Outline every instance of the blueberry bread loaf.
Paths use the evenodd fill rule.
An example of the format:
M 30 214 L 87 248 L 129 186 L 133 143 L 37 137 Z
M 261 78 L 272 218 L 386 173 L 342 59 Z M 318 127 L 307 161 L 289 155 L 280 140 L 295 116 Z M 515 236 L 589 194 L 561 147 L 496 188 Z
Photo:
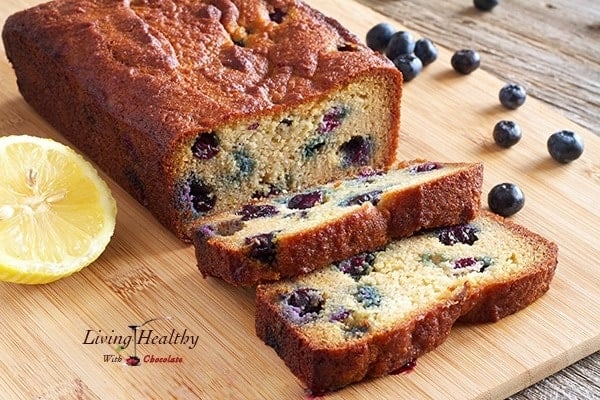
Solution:
M 471 223 L 431 230 L 393 242 L 380 251 L 366 252 L 294 280 L 257 286 L 256 327 L 257 335 L 276 351 L 291 370 L 314 392 L 330 391 L 367 378 L 381 376 L 397 370 L 442 343 L 456 321 L 479 322 L 496 321 L 527 306 L 548 290 L 557 262 L 557 246 L 537 234 L 493 214 L 483 212 Z
M 217 276 L 234 285 L 249 285 L 296 276 L 362 252 L 377 249 L 395 238 L 407 236 L 421 229 L 467 222 L 475 217 L 479 209 L 483 170 L 482 163 L 441 163 L 418 160 L 401 164 L 400 168 L 383 173 L 367 170 L 355 177 L 244 205 L 236 210 L 216 216 L 199 226 L 193 237 L 199 270 L 205 275 Z
M 398 140 L 402 76 L 388 60 L 364 46 L 355 36 L 335 21 L 297 0 L 56 0 L 9 16 L 3 28 L 4 48 L 17 76 L 18 88 L 28 103 L 181 238 L 189 241 L 189 228 L 197 219 L 246 204 L 251 198 L 321 183 L 340 177 L 354 175 L 365 165 L 385 170 L 393 163 Z

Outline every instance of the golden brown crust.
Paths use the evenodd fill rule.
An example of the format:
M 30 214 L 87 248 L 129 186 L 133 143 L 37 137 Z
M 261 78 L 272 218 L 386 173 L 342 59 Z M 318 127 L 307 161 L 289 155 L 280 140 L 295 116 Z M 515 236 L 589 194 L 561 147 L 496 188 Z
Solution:
M 379 167 L 388 167 L 394 160 L 400 116 L 401 75 L 385 57 L 373 53 L 341 25 L 298 1 L 292 0 L 253 1 L 239 0 L 200 1 L 88 0 L 68 1 L 56 0 L 10 16 L 3 27 L 3 39 L 8 58 L 14 66 L 21 94 L 38 112 L 139 201 L 148 207 L 159 220 L 183 239 L 187 239 L 186 212 L 178 210 L 175 201 L 177 186 L 174 174 L 178 147 L 200 132 L 208 132 L 234 122 L 281 114 L 300 105 L 319 101 L 360 78 L 378 76 L 383 77 L 390 92 L 390 120 L 389 145 L 379 150 Z M 279 24 L 277 14 L 282 12 L 285 17 Z
M 249 247 L 241 248 L 222 241 L 219 237 L 209 235 L 202 229 L 197 230 L 193 239 L 198 268 L 204 276 L 218 277 L 234 285 L 247 286 L 297 276 L 363 252 L 376 250 L 394 239 L 405 237 L 419 230 L 468 222 L 476 216 L 479 209 L 484 166 L 480 163 L 473 163 L 451 174 L 433 179 L 425 183 L 386 194 L 375 207 L 369 201 L 352 214 L 333 220 L 325 220 L 319 225 L 301 232 L 278 237 L 276 257 L 272 262 L 263 262 L 251 257 Z

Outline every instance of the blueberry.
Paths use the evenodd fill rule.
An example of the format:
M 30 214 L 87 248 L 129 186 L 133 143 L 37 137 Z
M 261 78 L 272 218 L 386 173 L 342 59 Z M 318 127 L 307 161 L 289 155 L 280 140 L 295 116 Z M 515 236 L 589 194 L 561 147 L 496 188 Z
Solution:
M 325 301 L 322 295 L 318 290 L 311 288 L 297 288 L 282 299 L 286 314 L 295 322 L 300 323 L 304 323 L 316 319 L 323 308 Z
M 524 87 L 518 84 L 512 83 L 508 83 L 501 88 L 499 92 L 499 99 L 501 104 L 505 107 L 509 109 L 516 109 L 523 105 L 525 101 L 527 96 L 526 91 Z
M 271 233 L 259 234 L 245 239 L 245 244 L 250 246 L 250 256 L 261 261 L 266 263 L 270 263 L 275 260 L 276 252 L 276 246 L 274 242 L 275 235 L 272 231 Z
M 462 74 L 469 74 L 478 68 L 479 68 L 481 60 L 479 53 L 477 51 L 468 49 L 459 50 L 454 53 L 451 59 L 451 64 L 454 69 L 458 72 Z
M 424 66 L 426 66 L 432 63 L 437 59 L 438 55 L 438 50 L 432 41 L 428 38 L 423 38 L 416 41 L 414 51 L 415 56 L 419 58 Z
M 356 300 L 360 303 L 366 308 L 372 307 L 379 306 L 381 302 L 381 296 L 377 287 L 370 285 L 363 285 L 358 287 L 358 289 L 355 295 Z
M 386 56 L 391 60 L 395 60 L 398 56 L 403 55 L 407 55 L 413 53 L 415 46 L 415 41 L 411 33 L 406 31 L 399 31 L 394 33 L 391 37 L 386 50 Z
M 360 279 L 360 277 L 368 274 L 372 271 L 374 262 L 376 257 L 374 253 L 366 252 L 368 253 L 363 253 L 342 261 L 336 264 L 337 269 L 341 272 L 349 275 L 356 280 Z
M 254 205 L 248 204 L 250 205 L 244 205 L 240 211 L 236 214 L 242 215 L 242 220 L 246 221 L 257 218 L 264 217 L 269 217 L 278 214 L 279 212 L 275 206 L 266 204 L 258 204 Z
M 392 36 L 397 30 L 389 23 L 382 22 L 374 26 L 367 32 L 366 39 L 366 43 L 368 47 L 375 51 L 384 53 Z
M 372 143 L 370 139 L 360 136 L 353 136 L 351 139 L 340 146 L 340 151 L 342 154 L 341 162 L 344 167 L 352 166 L 363 166 L 368 164 L 372 153 Z
M 317 203 L 322 203 L 324 199 L 323 193 L 318 190 L 314 191 L 295 195 L 289 200 L 287 206 L 291 209 L 298 209 L 302 210 L 314 207 Z
M 582 138 L 575 132 L 566 130 L 562 130 L 551 135 L 547 142 L 547 147 L 550 154 L 553 159 L 561 163 L 568 163 L 578 158 L 582 155 L 584 148 L 584 143 Z
M 186 199 L 191 203 L 193 210 L 199 213 L 204 213 L 212 210 L 216 204 L 217 198 L 213 191 L 213 189 L 209 186 L 196 179 L 193 179 L 188 182 L 187 188 Z
M 207 160 L 212 158 L 216 156 L 220 150 L 219 146 L 220 142 L 218 137 L 215 132 L 206 132 L 199 135 L 196 140 L 192 146 L 192 154 L 197 158 L 203 160 Z
M 414 166 L 413 166 L 409 169 L 409 173 L 413 174 L 417 173 L 426 172 L 434 170 L 441 169 L 442 165 L 438 163 L 434 162 L 425 162 L 425 163 Z
M 520 188 L 516 185 L 511 183 L 503 183 L 494 186 L 488 194 L 488 205 L 490 210 L 502 216 L 507 217 L 515 214 L 523 208 L 525 200 L 524 195 Z
M 269 16 L 270 20 L 274 22 L 279 24 L 282 23 L 284 18 L 287 14 L 282 10 L 278 8 L 275 8 L 273 12 L 268 14 L 270 15 Z
M 499 4 L 499 0 L 474 0 L 474 6 L 478 9 L 484 11 L 489 11 L 491 10 Z
M 320 152 L 326 145 L 328 141 L 323 135 L 320 135 L 311 139 L 305 146 L 302 152 L 304 158 L 307 159 L 312 158 L 316 154 Z
M 420 74 L 423 68 L 423 65 L 421 60 L 413 54 L 403 54 L 396 57 L 393 62 L 397 69 L 402 73 L 404 82 L 410 81 Z
M 380 190 L 376 190 L 366 193 L 357 195 L 344 200 L 340 204 L 340 206 L 344 206 L 361 205 L 366 202 L 370 202 L 376 206 L 380 199 L 383 192 Z
M 238 169 L 238 175 L 241 177 L 246 177 L 252 174 L 255 169 L 256 165 L 256 161 L 244 150 L 238 150 L 233 153 L 234 160 Z
M 522 131 L 520 126 L 516 122 L 512 121 L 504 120 L 500 120 L 494 127 L 493 132 L 493 136 L 495 143 L 504 148 L 508 148 L 514 145 L 521 139 L 522 135 Z
M 340 308 L 331 314 L 329 320 L 332 322 L 342 322 L 349 318 L 350 314 L 351 316 L 351 311 L 347 309 L 344 307 L 340 307 Z
M 459 224 L 457 225 L 440 228 L 436 230 L 436 235 L 439 241 L 445 245 L 451 246 L 457 243 L 472 245 L 478 238 L 477 234 L 478 230 L 477 228 L 469 224 Z
M 321 122 L 319 124 L 317 132 L 320 134 L 325 134 L 330 132 L 336 129 L 341 125 L 343 120 L 348 114 L 348 110 L 341 106 L 336 106 L 323 115 Z

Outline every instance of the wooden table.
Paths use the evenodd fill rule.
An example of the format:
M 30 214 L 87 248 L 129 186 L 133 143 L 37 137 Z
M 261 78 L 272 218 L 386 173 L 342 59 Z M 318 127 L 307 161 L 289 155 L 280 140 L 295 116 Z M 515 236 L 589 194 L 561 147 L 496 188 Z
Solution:
M 470 48 L 478 50 L 482 58 L 481 68 L 506 81 L 515 81 L 524 84 L 530 95 L 548 104 L 575 122 L 588 129 L 596 135 L 600 135 L 600 35 L 600 2 L 592 0 L 503 1 L 490 12 L 477 11 L 469 0 L 450 0 L 439 2 L 423 0 L 401 1 L 377 0 L 357 0 L 363 4 L 398 22 L 412 32 L 429 37 L 437 44 L 451 50 Z M 576 399 L 600 397 L 600 352 L 597 352 L 513 396 L 513 400 L 528 399 L 569 398 Z

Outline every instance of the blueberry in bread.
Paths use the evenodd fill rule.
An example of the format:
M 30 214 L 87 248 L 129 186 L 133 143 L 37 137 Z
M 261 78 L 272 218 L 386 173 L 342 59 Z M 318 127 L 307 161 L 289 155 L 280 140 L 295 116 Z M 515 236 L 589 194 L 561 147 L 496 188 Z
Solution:
M 391 243 L 382 250 L 364 253 L 294 280 L 258 285 L 256 300 L 256 332 L 265 343 L 274 348 L 290 369 L 315 393 L 335 390 L 352 383 L 393 372 L 442 343 L 456 321 L 475 322 L 496 321 L 527 306 L 547 291 L 556 267 L 558 250 L 555 244 L 521 226 L 483 210 L 473 222 L 426 231 Z
M 482 163 L 445 163 L 417 160 L 401 164 L 399 168 L 384 173 L 366 170 L 357 176 L 247 204 L 232 211 L 217 215 L 200 225 L 193 236 L 198 268 L 204 275 L 217 276 L 234 285 L 248 285 L 300 275 L 362 252 L 374 250 L 384 245 L 392 239 L 407 236 L 421 229 L 467 222 L 476 216 L 480 203 L 483 168 Z
M 297 0 L 56 0 L 12 15 L 7 19 L 2 32 L 6 53 L 14 68 L 20 92 L 29 104 L 182 239 L 189 240 L 189 226 L 209 215 L 241 206 L 254 197 L 291 190 L 355 174 L 366 165 L 383 170 L 393 164 L 398 140 L 402 77 L 389 60 L 369 49 L 337 22 Z

